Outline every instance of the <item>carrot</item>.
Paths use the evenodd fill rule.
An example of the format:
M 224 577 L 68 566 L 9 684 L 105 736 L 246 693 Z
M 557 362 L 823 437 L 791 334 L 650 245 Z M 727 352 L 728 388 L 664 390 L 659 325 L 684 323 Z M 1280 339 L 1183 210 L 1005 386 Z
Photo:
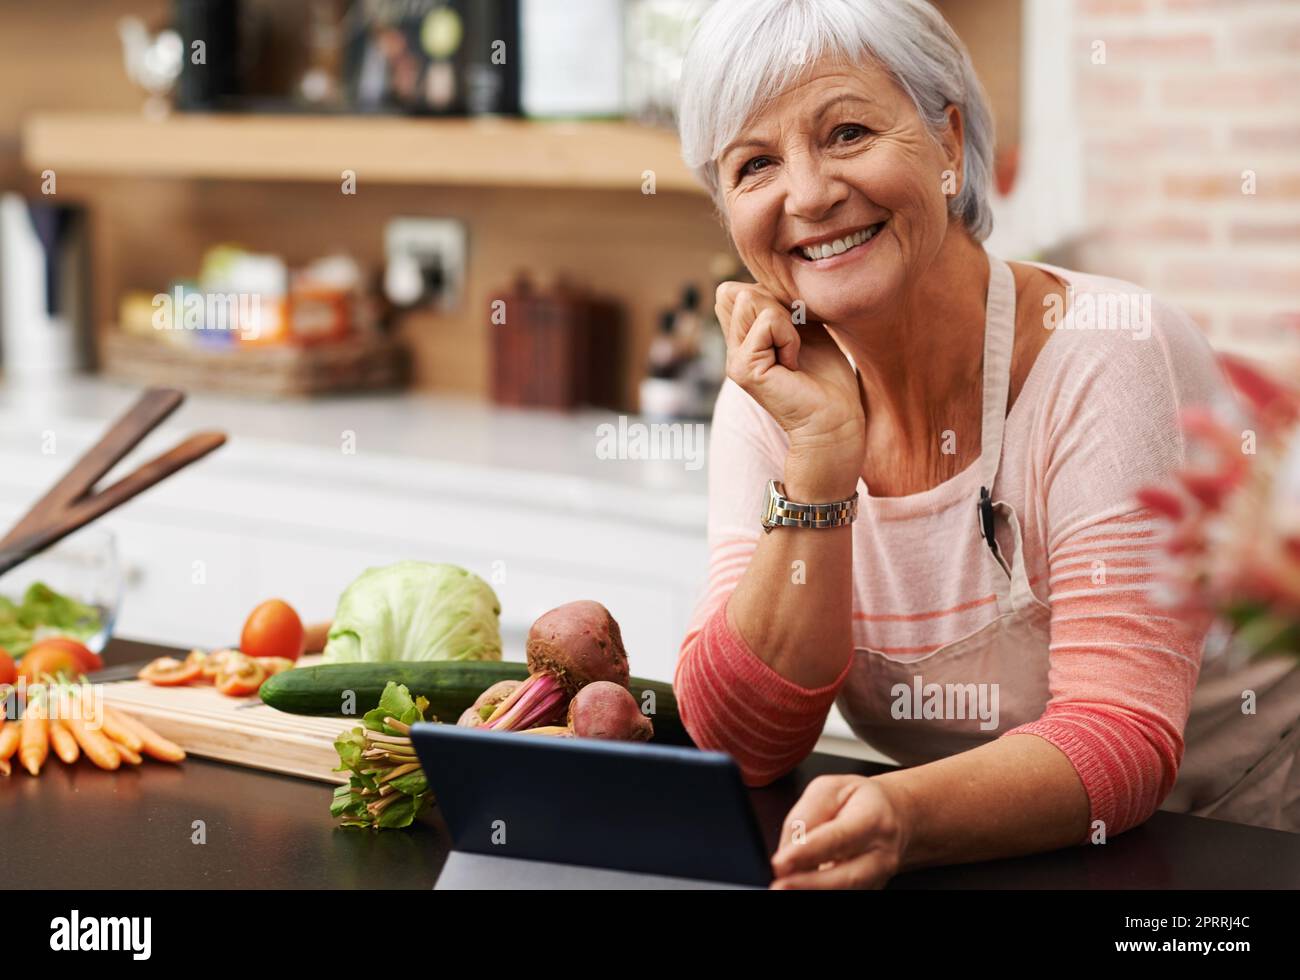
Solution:
M 20 739 L 21 727 L 19 723 L 14 721 L 6 721 L 0 729 L 0 761 L 7 761 L 17 750 Z
M 0 774 L 6 777 L 10 776 L 12 769 L 8 760 L 0 760 Z
M 102 769 L 115 770 L 120 767 L 122 758 L 114 743 L 99 730 L 91 729 L 83 718 L 75 717 L 66 717 L 64 722 L 89 759 Z
M 47 758 L 49 747 L 48 722 L 46 709 L 41 700 L 29 697 L 23 717 L 18 754 L 21 763 L 31 775 L 36 776 Z
M 140 754 L 127 746 L 114 741 L 112 744 L 121 757 L 122 761 L 132 765 L 140 765 L 143 760 Z
M 132 750 L 133 754 L 140 752 L 143 747 L 144 742 L 141 736 L 136 732 L 122 723 L 119 717 L 105 706 L 100 719 L 103 732 L 115 742 Z
M 181 747 L 159 735 L 136 718 L 106 706 L 106 713 L 114 716 L 116 721 L 137 734 L 143 741 L 143 753 L 161 761 L 179 762 L 185 759 L 185 752 Z
M 71 765 L 76 763 L 80 755 L 80 749 L 73 734 L 68 728 L 65 719 L 58 719 L 50 724 L 50 741 L 57 756 L 66 764 Z

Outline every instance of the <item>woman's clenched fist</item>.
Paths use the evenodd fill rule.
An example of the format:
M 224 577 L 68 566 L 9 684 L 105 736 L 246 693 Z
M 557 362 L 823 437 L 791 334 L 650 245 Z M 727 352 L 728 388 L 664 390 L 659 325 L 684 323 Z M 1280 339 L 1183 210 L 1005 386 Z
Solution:
M 784 480 L 788 497 L 806 502 L 841 499 L 853 494 L 865 453 L 865 419 L 860 384 L 850 363 L 821 323 L 795 324 L 792 312 L 760 285 L 725 281 L 717 289 L 715 310 L 727 343 L 727 374 L 774 418 L 791 439 Z

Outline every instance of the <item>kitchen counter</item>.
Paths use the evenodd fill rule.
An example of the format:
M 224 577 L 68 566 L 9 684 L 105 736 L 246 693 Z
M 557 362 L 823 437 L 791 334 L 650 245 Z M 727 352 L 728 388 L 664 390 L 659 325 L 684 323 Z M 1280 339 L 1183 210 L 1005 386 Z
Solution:
M 408 831 L 375 833 L 337 828 L 329 815 L 330 786 L 192 758 L 178 768 L 150 761 L 138 769 L 107 774 L 83 760 L 70 768 L 53 759 L 36 780 L 19 771 L 0 783 L 0 839 L 6 840 L 6 880 L 31 888 L 98 889 L 169 888 L 426 889 L 432 886 L 447 855 L 447 835 L 435 813 Z M 1242 889 L 1300 886 L 1300 836 L 1159 811 L 1146 824 L 1097 847 L 1079 847 L 1028 857 L 898 875 L 890 888 Z M 815 753 L 790 776 L 751 795 L 759 821 L 772 846 L 786 812 L 808 781 L 826 772 L 879 773 L 885 766 Z M 105 653 L 108 663 L 130 662 L 168 652 L 162 648 L 116 639 Z M 200 820 L 207 843 L 192 842 Z
M 327 454 L 339 478 L 358 481 L 356 457 L 366 460 L 371 482 L 415 478 L 420 485 L 442 486 L 455 495 L 459 487 L 492 487 L 497 493 L 522 496 L 542 508 L 565 507 L 642 519 L 652 516 L 668 525 L 704 530 L 707 491 L 706 456 L 708 425 L 700 424 L 705 443 L 698 445 L 697 465 L 686 460 L 601 458 L 597 453 L 601 424 L 619 425 L 620 413 L 590 407 L 569 412 L 506 408 L 468 399 L 416 392 L 369 393 L 308 399 L 276 400 L 198 392 L 188 395 L 184 404 L 143 443 L 143 451 L 168 449 L 184 434 L 202 429 L 225 430 L 232 446 L 289 474 Z M 28 440 L 33 454 L 64 455 L 41 450 L 42 434 L 61 431 L 90 440 L 132 404 L 142 387 L 86 374 L 44 382 L 0 384 L 0 438 Z M 213 464 L 229 454 L 229 447 L 213 457 Z M 628 422 L 645 421 L 631 414 Z

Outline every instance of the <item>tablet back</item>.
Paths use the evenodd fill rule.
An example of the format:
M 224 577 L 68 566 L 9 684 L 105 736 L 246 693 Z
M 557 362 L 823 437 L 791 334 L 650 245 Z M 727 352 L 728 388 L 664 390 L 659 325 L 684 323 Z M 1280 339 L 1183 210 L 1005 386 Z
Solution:
M 769 859 L 736 764 L 725 754 L 661 745 L 525 735 L 421 723 L 412 729 L 412 738 L 432 790 L 448 826 L 454 849 L 473 853 L 749 885 L 764 885 L 771 881 Z

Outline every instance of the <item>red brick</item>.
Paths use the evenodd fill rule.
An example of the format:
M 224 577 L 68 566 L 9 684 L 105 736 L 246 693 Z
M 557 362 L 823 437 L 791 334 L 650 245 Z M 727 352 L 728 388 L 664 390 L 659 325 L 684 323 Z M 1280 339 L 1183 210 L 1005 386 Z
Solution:
M 1300 173 L 1272 173 L 1266 168 L 1243 168 L 1229 172 L 1188 175 L 1182 174 L 1169 175 L 1164 178 L 1163 185 L 1166 194 L 1169 198 L 1200 200 L 1240 198 L 1248 201 L 1256 198 L 1271 200 L 1291 200 L 1300 199 Z M 1255 195 L 1242 194 L 1244 182 L 1242 172 L 1248 169 L 1255 169 Z
M 1081 67 L 1077 74 L 1077 87 L 1080 109 L 1083 115 L 1102 118 L 1112 125 L 1116 111 L 1141 111 L 1147 89 L 1146 80 L 1140 76 L 1118 70 L 1113 66 L 1087 65 Z
M 1160 153 L 1203 154 L 1213 147 L 1214 135 L 1212 129 L 1204 126 L 1171 127 L 1141 123 L 1125 127 L 1110 125 L 1085 127 L 1084 144 L 1090 160 L 1100 155 L 1122 158 L 1138 155 L 1147 156 Z M 1296 132 L 1300 140 L 1300 129 Z M 1129 160 L 1120 160 L 1127 164 Z
M 1300 148 L 1300 126 L 1277 125 L 1279 126 L 1247 126 L 1233 128 L 1231 135 L 1232 146 L 1244 149 L 1255 150 L 1283 150 Z
M 1091 207 L 1131 207 L 1154 202 L 1157 198 L 1157 193 L 1151 182 L 1139 176 L 1119 176 L 1099 174 L 1089 174 L 1086 179 L 1086 198 Z
M 1119 220 L 1108 225 L 1102 230 L 1101 240 L 1128 243 L 1145 243 L 1204 244 L 1209 242 L 1212 236 L 1212 228 L 1208 221 L 1202 219 L 1182 218 L 1166 216 L 1132 220 Z
M 1077 13 L 1081 17 L 1105 17 L 1134 15 L 1144 13 L 1147 5 L 1146 0 L 1079 0 Z
M 1280 106 L 1291 106 L 1300 101 L 1300 71 L 1261 71 L 1208 72 L 1165 81 L 1162 87 L 1162 99 L 1166 106 L 1205 109 L 1217 109 L 1266 108 Z
M 1293 0 L 1164 0 L 1165 10 L 1178 13 L 1193 13 L 1212 12 L 1235 13 L 1244 9 L 1253 10 L 1272 7 L 1285 12 Z
M 1093 44 L 1098 41 L 1105 42 L 1105 64 L 1096 67 L 1108 66 L 1132 68 L 1155 64 L 1180 63 L 1191 62 L 1199 64 L 1212 64 L 1215 52 L 1215 39 L 1206 33 L 1166 34 L 1153 33 L 1141 34 L 1117 34 L 1103 30 L 1090 33 L 1085 29 L 1076 34 L 1076 51 L 1085 65 L 1092 66 Z
M 1166 196 L 1176 199 L 1186 199 L 1205 200 L 1228 197 L 1241 196 L 1242 180 L 1239 174 L 1202 174 L 1198 175 L 1169 175 L 1164 178 L 1163 185 Z
M 1276 19 L 1265 25 L 1254 25 L 1237 31 L 1233 37 L 1232 49 L 1235 54 L 1247 59 L 1275 55 L 1300 55 L 1300 5 L 1296 5 L 1290 10 L 1294 19 L 1290 22 L 1277 23 Z
M 1273 243 L 1291 245 L 1300 245 L 1300 220 L 1290 222 L 1265 222 L 1251 223 L 1245 222 L 1235 223 L 1231 226 L 1230 234 L 1231 240 L 1238 243 L 1263 244 Z
M 1260 262 L 1230 261 L 1179 260 L 1166 264 L 1164 281 L 1170 286 L 1203 292 L 1238 291 L 1271 294 L 1300 295 L 1300 263 L 1281 264 Z

